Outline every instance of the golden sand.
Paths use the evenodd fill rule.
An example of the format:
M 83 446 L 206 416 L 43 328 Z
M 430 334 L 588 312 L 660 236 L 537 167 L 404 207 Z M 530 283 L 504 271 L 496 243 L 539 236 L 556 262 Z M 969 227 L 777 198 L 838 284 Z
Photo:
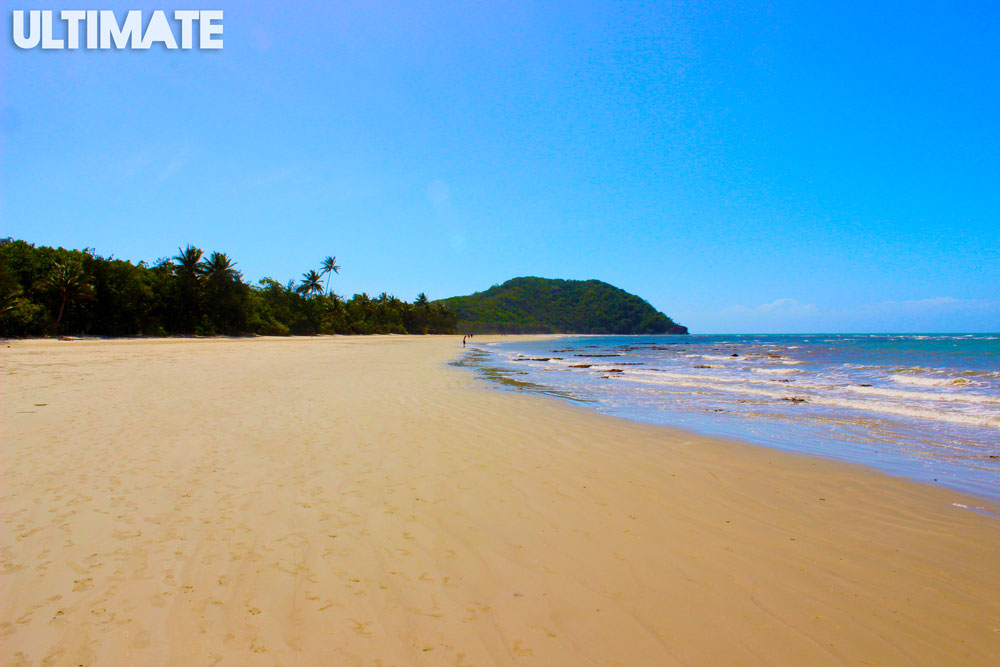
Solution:
M 3 346 L 0 664 L 436 665 L 997 664 L 1000 659 L 1000 519 L 952 505 L 986 502 L 848 465 L 606 417 L 547 398 L 497 391 L 444 363 L 461 352 L 457 338 L 340 337 L 299 339 L 18 342 Z

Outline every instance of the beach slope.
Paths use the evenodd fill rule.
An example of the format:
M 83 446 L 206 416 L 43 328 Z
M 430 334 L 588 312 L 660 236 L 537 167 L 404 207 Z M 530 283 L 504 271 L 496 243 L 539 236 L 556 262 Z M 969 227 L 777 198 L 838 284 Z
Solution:
M 998 508 L 961 494 L 893 478 L 863 468 L 601 416 L 551 399 L 495 390 L 445 363 L 461 354 L 461 342 L 443 336 L 292 339 L 17 342 L 3 347 L 0 519 L 0 664 L 444 665 L 899 664 L 995 664 L 1000 650 L 1000 519 L 956 504 Z

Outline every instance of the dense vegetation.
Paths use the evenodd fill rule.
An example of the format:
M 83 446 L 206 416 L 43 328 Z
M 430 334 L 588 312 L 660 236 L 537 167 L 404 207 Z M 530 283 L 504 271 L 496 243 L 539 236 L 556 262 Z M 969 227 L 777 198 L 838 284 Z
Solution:
M 298 284 L 293 281 L 284 284 L 267 277 L 255 285 L 246 284 L 231 257 L 216 251 L 207 256 L 193 245 L 179 250 L 177 256 L 148 265 L 99 256 L 90 251 L 44 247 L 9 239 L 0 239 L 0 337 L 33 336 L 73 333 L 110 336 L 191 334 L 208 335 L 278 335 L 404 333 L 455 333 L 456 316 L 439 304 L 432 304 L 423 293 L 411 304 L 384 293 L 375 298 L 359 293 L 347 301 L 329 290 L 330 276 L 339 272 L 335 257 L 327 257 L 319 271 L 309 270 Z
M 610 334 L 686 334 L 687 330 L 637 296 L 598 280 L 583 281 L 520 277 L 472 295 L 448 298 L 439 302 L 458 315 L 460 331 L 475 333 L 569 333 Z

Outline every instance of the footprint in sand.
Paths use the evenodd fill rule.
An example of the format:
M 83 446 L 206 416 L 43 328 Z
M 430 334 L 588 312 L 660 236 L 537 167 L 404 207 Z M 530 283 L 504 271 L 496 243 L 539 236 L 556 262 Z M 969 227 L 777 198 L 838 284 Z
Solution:
M 529 648 L 523 647 L 521 646 L 521 642 L 516 639 L 511 650 L 515 655 L 522 656 L 533 656 L 533 650 Z
M 134 648 L 143 649 L 150 645 L 151 641 L 151 636 L 149 632 L 145 630 L 140 630 L 133 636 L 132 645 Z
M 60 649 L 48 654 L 41 662 L 42 665 L 50 665 L 57 664 L 62 661 L 59 659 L 67 652 L 63 649 Z M 23 664 L 30 664 L 26 660 Z
M 354 618 L 350 618 L 347 620 L 353 621 L 355 625 L 351 628 L 360 635 L 364 637 L 372 637 L 372 632 L 367 629 L 371 622 L 361 622 Z

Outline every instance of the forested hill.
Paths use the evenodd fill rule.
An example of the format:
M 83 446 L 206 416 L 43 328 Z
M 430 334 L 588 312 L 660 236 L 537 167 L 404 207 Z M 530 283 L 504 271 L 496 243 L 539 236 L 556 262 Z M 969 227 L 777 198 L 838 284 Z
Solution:
M 459 316 L 458 332 L 466 333 L 566 333 L 609 334 L 687 334 L 687 328 L 675 323 L 640 297 L 598 280 L 567 280 L 532 277 L 520 277 L 471 295 L 448 298 L 438 302 Z

